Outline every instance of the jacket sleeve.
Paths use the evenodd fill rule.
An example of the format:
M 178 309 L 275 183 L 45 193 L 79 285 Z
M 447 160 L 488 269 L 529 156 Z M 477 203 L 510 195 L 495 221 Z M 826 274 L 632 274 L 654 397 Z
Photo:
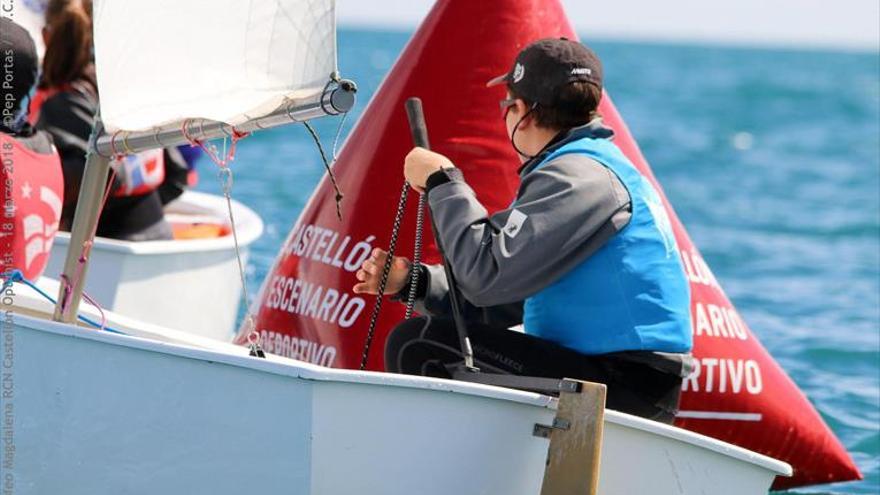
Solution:
M 448 285 L 443 265 L 419 265 L 420 276 L 414 308 L 420 314 L 451 317 L 452 313 L 452 308 Z M 508 328 L 523 323 L 523 303 L 520 301 L 492 306 L 479 307 L 462 298 L 459 302 L 462 306 L 461 310 L 465 321 L 472 322 L 477 322 L 497 328 Z M 405 291 L 398 295 L 398 300 L 404 300 L 406 296 Z
M 478 200 L 474 192 L 463 180 L 454 179 L 431 188 L 428 193 L 428 200 L 437 230 L 459 286 L 465 298 L 473 305 L 483 307 L 519 302 L 554 282 L 601 247 L 611 237 L 628 223 L 630 216 L 630 198 L 627 190 L 611 170 L 588 157 L 577 154 L 566 154 L 555 159 L 524 177 L 514 205 L 490 216 Z M 440 287 L 429 287 L 425 300 L 437 299 Z

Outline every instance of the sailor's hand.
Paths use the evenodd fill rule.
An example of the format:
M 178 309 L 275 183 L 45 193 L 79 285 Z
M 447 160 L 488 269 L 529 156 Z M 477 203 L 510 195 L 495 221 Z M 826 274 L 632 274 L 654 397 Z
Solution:
M 382 274 L 388 253 L 380 248 L 375 248 L 368 259 L 363 263 L 361 268 L 355 275 L 360 282 L 353 287 L 353 291 L 358 294 L 362 293 L 374 295 L 378 294 Z M 396 294 L 405 286 L 409 275 L 410 263 L 408 259 L 401 257 L 394 257 L 392 263 L 384 293 L 389 294 Z
M 420 147 L 415 147 L 410 152 L 405 159 L 404 174 L 407 181 L 418 192 L 423 193 L 425 189 L 427 180 L 430 175 L 439 170 L 445 168 L 454 168 L 453 164 L 449 159 L 442 155 Z

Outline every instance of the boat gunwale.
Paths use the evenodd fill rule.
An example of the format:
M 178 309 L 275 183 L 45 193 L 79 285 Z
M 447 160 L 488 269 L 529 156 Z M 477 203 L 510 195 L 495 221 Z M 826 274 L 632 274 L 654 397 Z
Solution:
M 485 385 L 424 377 L 380 372 L 328 368 L 306 362 L 269 354 L 266 359 L 249 356 L 247 348 L 219 342 L 224 348 L 209 349 L 129 335 L 106 332 L 42 319 L 26 315 L 13 315 L 13 323 L 38 331 L 163 354 L 168 354 L 190 359 L 223 364 L 293 378 L 322 382 L 337 382 L 370 385 L 379 385 L 457 393 L 513 402 L 555 410 L 558 399 L 534 393 Z M 241 355 L 232 354 L 233 349 L 240 350 Z

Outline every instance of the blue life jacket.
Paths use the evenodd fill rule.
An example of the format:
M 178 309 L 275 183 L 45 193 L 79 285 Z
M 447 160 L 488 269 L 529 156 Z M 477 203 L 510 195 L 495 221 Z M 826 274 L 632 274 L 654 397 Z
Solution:
M 611 352 L 640 350 L 679 353 L 689 352 L 692 348 L 690 317 L 690 292 L 668 216 L 658 193 L 613 143 L 606 139 L 583 137 L 566 143 L 554 150 L 532 169 L 537 170 L 561 155 L 576 153 L 586 155 L 614 172 L 631 196 L 632 214 L 629 223 L 601 248 L 554 283 L 526 299 L 524 307 L 524 325 L 526 333 L 554 342 L 585 354 L 602 354 Z

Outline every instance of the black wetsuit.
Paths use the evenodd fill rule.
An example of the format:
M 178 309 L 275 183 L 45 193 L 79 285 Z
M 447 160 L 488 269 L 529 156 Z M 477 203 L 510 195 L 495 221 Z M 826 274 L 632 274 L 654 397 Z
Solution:
M 551 378 L 571 378 L 607 384 L 606 406 L 611 409 L 671 424 L 678 409 L 681 392 L 682 375 L 690 369 L 687 356 L 636 351 L 587 356 L 545 340 L 522 333 L 471 321 L 467 327 L 475 356 L 476 366 L 485 372 Z M 448 366 L 460 364 L 462 360 L 457 333 L 451 318 L 419 317 L 402 322 L 389 336 L 385 350 L 385 365 L 388 372 L 451 378 Z
M 89 83 L 83 81 L 72 84 L 70 90 L 59 92 L 46 100 L 42 105 L 36 127 L 52 134 L 61 159 L 65 186 L 61 228 L 69 231 L 75 210 L 81 182 L 85 167 L 88 139 L 92 128 L 94 115 L 98 106 L 97 96 Z M 118 239 L 138 241 L 168 239 L 172 238 L 171 228 L 164 219 L 162 198 L 156 190 L 143 195 L 122 197 L 110 196 L 101 214 L 97 232 L 98 236 Z

